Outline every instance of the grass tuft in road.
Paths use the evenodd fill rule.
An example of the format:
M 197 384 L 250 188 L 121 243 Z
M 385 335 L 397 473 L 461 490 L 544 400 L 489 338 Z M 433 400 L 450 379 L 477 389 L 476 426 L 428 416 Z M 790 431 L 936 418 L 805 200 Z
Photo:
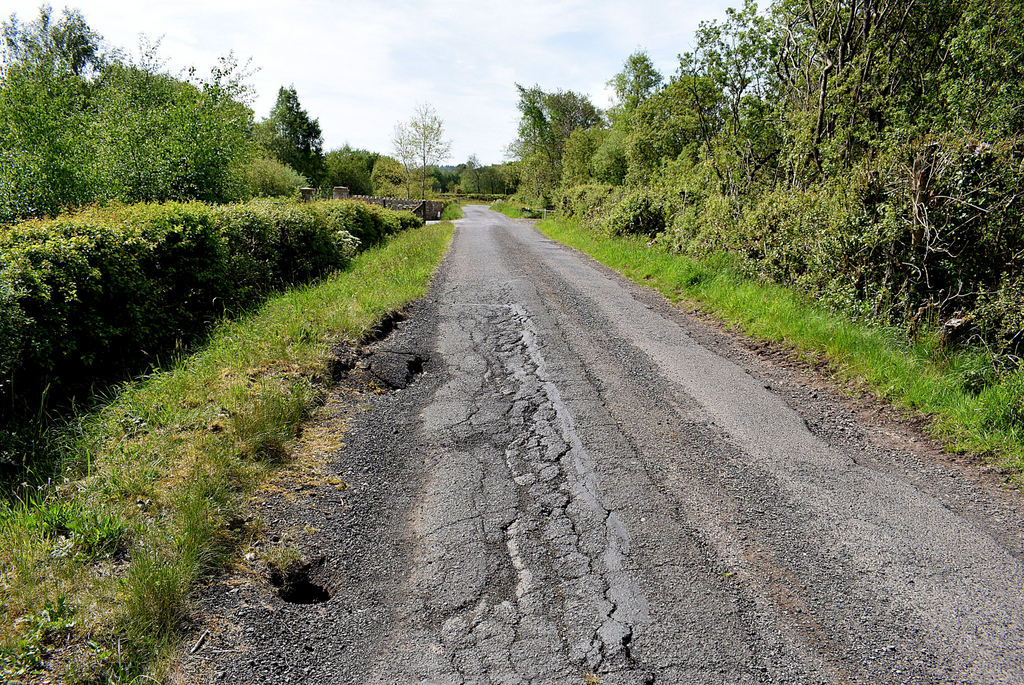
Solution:
M 859 323 L 818 306 L 783 286 L 760 283 L 740 275 L 727 255 L 714 255 L 700 261 L 649 246 L 644 239 L 598 234 L 573 221 L 556 216 L 537 225 L 547 236 L 581 251 L 644 286 L 655 288 L 672 301 L 687 299 L 754 337 L 786 344 L 816 359 L 824 359 L 837 379 L 865 388 L 903 408 L 928 416 L 930 430 L 954 450 L 979 454 L 1009 470 L 1017 487 L 1024 485 L 1024 368 L 977 389 L 972 381 L 985 372 L 989 362 L 981 351 L 943 349 L 938 336 L 925 337 L 911 344 L 892 331 Z
M 177 646 L 176 632 L 198 580 L 230 559 L 251 532 L 237 522 L 246 497 L 277 465 L 289 460 L 289 447 L 304 419 L 326 392 L 328 347 L 340 336 L 355 340 L 386 314 L 423 295 L 452 237 L 453 225 L 444 223 L 406 231 L 356 257 L 348 268 L 319 283 L 285 292 L 244 318 L 222 324 L 202 349 L 168 370 L 127 385 L 109 403 L 53 434 L 63 446 L 64 466 L 60 482 L 26 490 L 0 507 L 0 672 L 9 680 L 30 680 L 41 672 L 54 680 L 121 683 L 160 674 L 160 664 Z

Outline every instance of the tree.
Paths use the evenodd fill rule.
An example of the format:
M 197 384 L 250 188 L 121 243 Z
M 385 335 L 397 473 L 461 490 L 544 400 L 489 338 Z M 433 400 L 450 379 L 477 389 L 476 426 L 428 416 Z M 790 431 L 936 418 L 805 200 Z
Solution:
M 630 129 L 625 142 L 629 179 L 636 184 L 646 184 L 664 163 L 674 160 L 693 143 L 702 143 L 706 150 L 716 138 L 721 128 L 721 91 L 706 77 L 681 74 L 670 80 L 667 85 L 640 105 L 631 117 Z
M 102 182 L 101 195 L 129 202 L 144 200 L 199 200 L 214 202 L 230 200 L 236 192 L 246 192 L 233 187 L 239 180 L 239 173 L 253 157 L 254 148 L 250 136 L 252 113 L 246 106 L 228 97 L 212 82 L 194 84 L 181 81 L 167 74 L 155 73 L 142 66 L 117 62 L 107 68 L 91 102 L 96 162 L 96 178 Z
M 71 74 L 75 76 L 86 76 L 100 67 L 105 60 L 102 50 L 102 37 L 90 28 L 79 11 L 65 8 L 60 21 L 54 21 L 52 7 L 44 5 L 35 21 L 27 25 L 20 23 L 14 14 L 2 27 L 3 40 L 10 54 L 9 59 L 14 63 L 42 70 L 54 74 Z
M 408 178 L 401 163 L 392 157 L 380 156 L 375 162 L 371 176 L 373 194 L 380 196 L 394 196 L 400 193 L 402 186 L 406 184 Z
M 728 194 L 735 196 L 752 188 L 759 173 L 773 168 L 780 146 L 773 108 L 778 104 L 773 96 L 776 82 L 770 69 L 776 52 L 775 38 L 767 19 L 759 14 L 754 0 L 745 0 L 742 9 L 727 9 L 725 21 L 701 22 L 697 32 L 695 49 L 680 56 L 679 79 L 686 85 L 711 167 Z
M 661 73 L 657 71 L 645 50 L 639 50 L 627 58 L 622 71 L 612 78 L 608 83 L 615 91 L 621 107 L 627 116 L 655 92 L 663 80 Z
M 480 177 L 480 163 L 478 157 L 473 153 L 462 166 L 461 175 L 462 185 L 466 187 L 466 192 L 480 192 L 479 175 Z M 472 191 L 469 189 L 472 185 Z
M 100 37 L 90 30 L 79 12 L 65 11 L 60 21 L 54 21 L 50 7 L 44 7 L 34 22 L 23 24 L 13 15 L 2 27 L 2 38 L 7 54 L 6 74 L 0 81 L 0 223 L 23 217 L 58 214 L 63 208 L 92 200 L 96 192 L 95 174 L 96 168 L 94 144 L 90 136 L 90 97 L 93 87 L 86 77 L 98 63 L 100 52 Z
M 504 179 L 501 173 L 501 165 L 490 165 L 480 168 L 478 178 L 479 192 L 491 194 L 497 194 L 503 192 L 504 183 Z
M 411 119 L 406 123 L 396 123 L 393 139 L 395 153 L 409 174 L 415 173 L 420 178 L 422 198 L 426 198 L 427 180 L 430 176 L 431 167 L 447 159 L 450 153 L 451 143 L 444 136 L 444 123 L 431 104 L 425 103 L 417 106 Z
M 594 155 L 607 133 L 607 129 L 596 128 L 590 129 L 578 128 L 572 132 L 566 143 L 563 156 L 561 182 L 563 187 L 569 187 L 589 183 L 593 181 L 591 170 L 591 162 Z
M 31 216 L 55 215 L 65 207 L 91 201 L 95 193 L 95 157 L 87 106 L 87 89 L 81 79 L 70 75 L 58 75 L 26 68 L 16 63 L 8 66 L 7 74 L 0 82 L 0 223 Z
M 570 91 L 545 92 L 537 86 L 529 88 L 516 84 L 520 94 L 519 107 L 521 114 L 518 139 L 510 146 L 510 154 L 521 162 L 520 171 L 520 181 L 525 191 L 538 199 L 546 197 L 560 182 L 562 159 L 565 147 L 573 131 L 580 128 L 591 128 L 601 123 L 600 113 L 586 97 Z
M 320 184 L 326 187 L 343 186 L 348 187 L 351 193 L 357 195 L 371 195 L 373 192 L 371 176 L 375 163 L 381 155 L 366 150 L 354 149 L 347 145 L 330 152 L 324 157 L 324 174 Z
M 598 182 L 616 185 L 622 184 L 627 173 L 628 167 L 626 152 L 626 139 L 627 133 L 624 127 L 614 126 L 610 129 L 604 130 L 605 134 L 599 138 L 600 144 L 593 154 L 590 163 L 590 173 Z
M 460 173 L 461 166 L 451 170 L 447 170 L 434 166 L 431 171 L 431 182 L 433 187 L 441 193 L 453 192 L 460 185 L 461 171 Z
M 1024 5 L 1014 0 L 973 0 L 964 4 L 963 13 L 953 38 L 948 41 L 951 54 L 943 66 L 940 80 L 944 96 L 939 109 L 946 117 L 958 119 L 970 130 L 979 132 L 985 139 L 1000 136 L 1024 134 L 1024 81 L 1019 77 L 1024 56 Z
M 322 134 L 318 119 L 311 118 L 301 105 L 294 86 L 287 88 L 281 87 L 275 104 L 266 120 L 261 122 L 257 137 L 264 146 L 281 161 L 305 176 L 312 182 L 317 183 L 321 178 L 323 161 Z
M 46 7 L 35 21 L 24 25 L 13 16 L 0 30 L 9 61 L 0 84 L 0 223 L 33 216 L 52 215 L 84 203 L 115 199 L 127 202 L 175 199 L 220 202 L 245 194 L 246 169 L 256 152 L 252 137 L 252 112 L 246 104 L 245 71 L 230 54 L 219 61 L 208 78 L 198 78 L 193 68 L 184 78 L 165 73 L 154 46 L 147 46 L 135 60 L 117 51 L 104 53 L 100 37 L 90 29 L 79 12 L 65 12 L 58 21 Z
M 515 193 L 518 191 L 521 180 L 521 163 L 517 161 L 508 161 L 497 167 L 498 174 L 503 184 L 503 193 L 507 195 Z
M 962 34 L 954 30 L 960 12 L 974 3 L 951 3 L 940 0 L 923 0 L 911 3 L 900 0 L 782 0 L 773 8 L 776 37 L 772 40 L 780 101 L 785 102 L 791 147 L 801 153 L 793 160 L 794 175 L 814 176 L 821 173 L 844 173 L 864 155 L 875 156 L 871 149 L 884 129 L 896 127 L 911 137 L 922 133 L 937 119 L 946 130 L 961 122 L 948 122 L 947 112 L 977 109 L 978 101 L 944 103 L 938 97 L 952 81 L 941 78 L 943 62 L 961 69 L 971 63 L 971 55 L 960 53 Z M 1001 63 L 1020 65 L 1020 31 L 1016 34 L 1017 59 L 995 57 L 1004 50 L 977 35 L 966 42 L 982 48 L 978 64 L 993 65 Z M 1008 16 L 994 16 L 999 3 L 979 2 L 985 26 L 1004 26 Z M 985 100 L 997 93 L 987 92 L 977 81 L 967 87 Z
M 407 198 L 411 197 L 411 185 L 414 174 L 417 157 L 417 151 L 408 123 L 399 122 L 394 125 L 392 142 L 395 157 L 402 165 Z

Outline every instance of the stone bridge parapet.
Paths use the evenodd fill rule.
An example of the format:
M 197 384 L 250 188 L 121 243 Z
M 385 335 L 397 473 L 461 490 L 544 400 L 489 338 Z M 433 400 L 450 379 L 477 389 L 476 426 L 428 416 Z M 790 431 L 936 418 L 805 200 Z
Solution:
M 446 203 L 440 200 L 426 200 L 402 198 L 396 198 L 356 195 L 352 195 L 348 198 L 370 204 L 374 204 L 388 209 L 409 211 L 425 220 L 435 220 L 439 219 Z

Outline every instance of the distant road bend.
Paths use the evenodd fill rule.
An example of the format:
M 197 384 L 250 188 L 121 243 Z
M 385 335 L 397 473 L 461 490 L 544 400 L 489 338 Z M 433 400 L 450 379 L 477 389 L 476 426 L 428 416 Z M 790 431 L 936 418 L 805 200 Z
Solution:
M 794 370 L 765 361 L 651 294 L 522 223 L 470 205 L 428 297 L 383 347 L 423 353 L 425 374 L 403 391 L 382 397 L 355 419 L 334 469 L 353 485 L 346 511 L 313 522 L 337 579 L 333 597 L 315 607 L 285 604 L 264 588 L 264 600 L 224 608 L 241 627 L 221 638 L 234 650 L 213 667 L 234 682 L 556 684 L 1024 682 L 1024 601 L 1018 496 L 964 476 L 955 464 L 919 459 L 841 403 L 808 391 Z

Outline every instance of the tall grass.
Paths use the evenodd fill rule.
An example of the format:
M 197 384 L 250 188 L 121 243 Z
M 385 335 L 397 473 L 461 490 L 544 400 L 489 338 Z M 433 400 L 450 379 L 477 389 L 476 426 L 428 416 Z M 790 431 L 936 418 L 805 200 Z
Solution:
M 444 223 L 407 231 L 357 256 L 347 269 L 319 283 L 285 292 L 244 318 L 222 323 L 203 348 L 171 369 L 127 385 L 106 405 L 53 432 L 65 450 L 61 481 L 30 489 L 0 506 L 0 672 L 13 680 L 45 669 L 50 676 L 74 680 L 127 681 L 145 671 L 176 645 L 176 630 L 197 580 L 232 556 L 244 533 L 228 523 L 237 518 L 246 496 L 276 465 L 289 460 L 289 445 L 309 410 L 324 396 L 328 382 L 326 364 L 329 347 L 339 336 L 355 339 L 387 313 L 422 295 L 450 240 L 453 225 Z M 52 658 L 58 643 L 73 645 L 73 657 Z
M 982 350 L 944 349 L 938 335 L 924 336 L 912 343 L 896 332 L 860 323 L 821 307 L 785 287 L 757 282 L 741 276 L 728 255 L 720 254 L 697 260 L 650 246 L 644 238 L 614 237 L 588 230 L 575 221 L 557 217 L 538 224 L 539 229 L 551 238 L 581 251 L 644 286 L 655 288 L 674 302 L 685 298 L 756 338 L 785 343 L 795 349 L 824 360 L 838 380 L 863 387 L 905 409 L 927 416 L 930 430 L 954 450 L 979 454 L 1007 469 L 1018 486 L 1024 484 L 1024 370 L 1019 370 L 976 391 L 969 380 L 988 363 Z
M 447 203 L 444 208 L 441 215 L 441 220 L 452 221 L 464 218 L 464 213 L 462 208 L 465 202 L 460 200 L 454 200 Z

